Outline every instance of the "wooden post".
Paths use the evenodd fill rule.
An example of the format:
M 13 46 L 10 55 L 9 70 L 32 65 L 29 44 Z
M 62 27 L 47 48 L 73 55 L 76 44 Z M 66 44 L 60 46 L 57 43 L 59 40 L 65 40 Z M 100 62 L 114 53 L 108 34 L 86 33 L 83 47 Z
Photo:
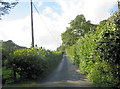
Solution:
M 32 0 L 30 1 L 31 11 L 31 26 L 32 38 L 32 47 L 34 47 L 34 38 L 33 25 L 33 11 L 32 4 Z

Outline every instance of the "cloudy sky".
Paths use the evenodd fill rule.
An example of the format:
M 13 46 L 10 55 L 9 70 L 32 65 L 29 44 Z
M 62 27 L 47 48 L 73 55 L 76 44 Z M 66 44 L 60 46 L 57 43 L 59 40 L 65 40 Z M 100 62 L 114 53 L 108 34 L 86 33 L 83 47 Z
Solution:
M 43 48 L 54 50 L 61 45 L 62 41 L 61 40 L 61 33 L 63 33 L 69 25 L 68 23 L 72 20 L 78 15 L 83 13 L 86 19 L 86 20 L 90 20 L 92 23 L 97 24 L 102 20 L 107 19 L 113 12 L 117 10 L 117 0 L 34 0 L 34 4 L 38 10 L 39 12 L 39 14 L 37 13 L 35 9 L 33 9 L 34 11 L 34 30 L 35 44 L 37 44 L 39 48 L 40 46 L 45 47 Z M 7 40 L 11 40 L 17 44 L 21 46 L 31 47 L 31 37 L 30 10 L 30 5 L 29 0 L 18 0 L 19 2 L 19 4 L 13 9 L 12 9 L 8 15 L 3 16 L 1 21 L 0 22 L 0 40 L 7 41 Z

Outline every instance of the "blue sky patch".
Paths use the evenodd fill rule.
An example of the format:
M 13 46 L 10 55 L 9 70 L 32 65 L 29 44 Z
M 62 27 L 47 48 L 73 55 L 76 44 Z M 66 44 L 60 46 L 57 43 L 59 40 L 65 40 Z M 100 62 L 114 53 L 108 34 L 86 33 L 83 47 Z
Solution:
M 109 8 L 109 13 L 113 13 L 118 10 L 118 5 L 116 3 L 110 10 Z
M 60 16 L 61 14 L 61 9 L 60 5 L 59 5 L 55 2 L 41 2 L 43 3 L 39 8 L 38 3 L 39 2 L 35 2 L 35 4 L 37 7 L 40 13 L 42 13 L 42 11 L 46 8 L 44 7 L 48 7 L 52 8 L 53 12 L 55 12 L 59 14 Z
M 26 16 L 30 15 L 30 2 L 20 2 L 12 9 L 11 10 L 9 13 L 9 15 L 7 15 L 8 20 L 19 19 L 25 18 Z M 57 14 L 61 15 L 61 8 L 59 4 L 55 2 L 43 2 L 43 3 L 39 8 L 38 3 L 40 2 L 34 2 L 34 4 L 37 8 L 40 13 L 41 14 L 45 8 L 46 7 L 48 7 L 52 8 L 52 11 L 57 13 Z M 35 8 L 34 10 L 34 5 L 33 7 L 33 12 L 36 12 Z

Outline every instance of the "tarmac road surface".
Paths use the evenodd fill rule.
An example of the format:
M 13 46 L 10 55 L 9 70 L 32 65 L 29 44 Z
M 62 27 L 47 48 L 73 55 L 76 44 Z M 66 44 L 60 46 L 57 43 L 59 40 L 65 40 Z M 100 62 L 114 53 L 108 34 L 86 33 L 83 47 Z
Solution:
M 53 72 L 40 82 L 35 86 L 40 87 L 93 87 L 93 85 L 90 81 L 90 80 L 87 79 L 85 75 L 82 74 L 78 68 L 76 68 L 72 61 L 66 56 L 66 53 L 65 55 L 64 53 L 63 58 L 61 62 L 58 66 Z
M 38 89 L 41 89 L 39 88 L 41 87 L 45 87 L 49 89 L 50 86 L 51 88 L 58 87 L 90 87 L 88 88 L 93 87 L 93 85 L 90 81 L 90 80 L 87 79 L 85 75 L 84 76 L 76 66 L 75 68 L 75 66 L 71 60 L 66 56 L 66 53 L 65 55 L 64 53 L 63 58 L 57 68 L 50 74 L 45 78 L 43 80 L 39 80 L 36 82 L 34 83 L 36 84 L 30 84 L 26 85 L 31 88 L 28 89 L 37 89 L 38 86 Z M 19 88 L 18 89 L 25 89 L 23 87 L 23 85 L 22 87 L 20 83 L 20 85 L 18 84 L 12 84 L 14 85 L 9 85 L 4 87 L 3 89 L 8 89 L 10 88 L 8 87 L 12 87 L 9 89 L 16 89 L 17 89 L 16 87 L 21 87 Z M 13 88 L 14 86 L 15 88 Z M 41 88 L 42 89 L 44 88 Z

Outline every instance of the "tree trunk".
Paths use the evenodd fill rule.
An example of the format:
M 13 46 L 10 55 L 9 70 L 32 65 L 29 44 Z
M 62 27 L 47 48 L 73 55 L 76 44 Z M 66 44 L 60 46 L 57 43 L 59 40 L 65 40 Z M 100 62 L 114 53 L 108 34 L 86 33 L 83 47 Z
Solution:
M 16 67 L 14 63 L 13 68 L 13 77 L 15 83 L 16 80 Z

